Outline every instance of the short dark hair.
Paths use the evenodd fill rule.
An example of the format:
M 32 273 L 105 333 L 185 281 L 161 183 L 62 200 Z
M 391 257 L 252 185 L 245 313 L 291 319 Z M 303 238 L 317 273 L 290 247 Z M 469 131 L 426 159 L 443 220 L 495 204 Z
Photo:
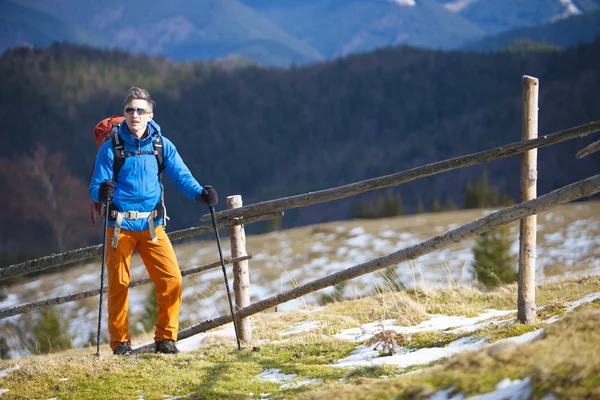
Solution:
M 127 92 L 123 103 L 125 107 L 132 101 L 137 99 L 146 100 L 149 105 L 150 109 L 149 111 L 152 113 L 156 103 L 152 100 L 150 95 L 148 91 L 142 88 L 136 87 L 131 87 Z

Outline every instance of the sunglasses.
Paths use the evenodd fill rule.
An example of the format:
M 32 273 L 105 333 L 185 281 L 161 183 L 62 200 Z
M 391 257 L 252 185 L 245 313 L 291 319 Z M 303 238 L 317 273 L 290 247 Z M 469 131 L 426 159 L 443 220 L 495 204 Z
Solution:
M 131 115 L 133 115 L 134 112 L 137 112 L 138 115 L 144 115 L 152 113 L 143 108 L 135 108 L 127 107 L 125 110 L 125 112 Z

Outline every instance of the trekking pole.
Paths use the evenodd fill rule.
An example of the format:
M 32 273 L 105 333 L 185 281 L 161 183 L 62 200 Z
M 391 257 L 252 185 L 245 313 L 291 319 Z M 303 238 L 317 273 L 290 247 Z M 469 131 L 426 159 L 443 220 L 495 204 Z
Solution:
M 218 231 L 217 226 L 214 207 L 209 205 L 210 212 L 211 214 L 213 227 L 215 231 L 218 248 L 222 269 L 224 276 L 225 284 L 230 307 L 231 314 L 234 326 L 235 333 L 237 342 L 238 350 L 241 351 L 242 349 L 240 342 L 236 320 L 234 316 L 233 306 L 229 287 L 228 282 L 224 260 L 221 247 L 220 239 Z M 206 189 L 213 187 L 211 186 L 204 186 Z
M 97 339 L 97 351 L 95 355 L 96 357 L 100 357 L 99 349 L 101 326 L 102 306 L 103 290 L 103 286 L 105 263 L 105 257 L 107 250 L 107 241 L 108 219 L 109 213 L 108 208 L 111 200 L 106 200 L 103 206 L 104 206 L 105 219 L 104 220 L 104 230 L 103 247 L 101 267 L 101 282 L 100 289 L 99 312 L 98 322 Z

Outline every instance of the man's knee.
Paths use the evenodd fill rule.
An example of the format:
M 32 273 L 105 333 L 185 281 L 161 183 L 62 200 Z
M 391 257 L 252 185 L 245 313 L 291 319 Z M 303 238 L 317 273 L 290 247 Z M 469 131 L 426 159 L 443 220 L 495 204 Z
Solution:
M 155 284 L 157 288 L 160 292 L 170 292 L 176 290 L 181 290 L 182 284 L 182 277 L 180 273 L 170 275 L 161 277 Z

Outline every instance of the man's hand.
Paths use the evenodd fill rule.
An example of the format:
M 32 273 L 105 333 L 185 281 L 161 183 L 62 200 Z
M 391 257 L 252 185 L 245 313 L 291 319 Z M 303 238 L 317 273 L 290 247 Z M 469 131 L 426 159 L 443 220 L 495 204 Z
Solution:
M 114 194 L 115 182 L 111 180 L 106 180 L 100 184 L 99 193 L 99 199 L 101 203 L 103 203 L 107 201 L 112 201 Z
M 197 202 L 209 205 L 211 207 L 215 207 L 218 203 L 218 195 L 216 190 L 212 187 L 205 187 L 202 192 L 203 193 L 196 195 L 196 200 Z

